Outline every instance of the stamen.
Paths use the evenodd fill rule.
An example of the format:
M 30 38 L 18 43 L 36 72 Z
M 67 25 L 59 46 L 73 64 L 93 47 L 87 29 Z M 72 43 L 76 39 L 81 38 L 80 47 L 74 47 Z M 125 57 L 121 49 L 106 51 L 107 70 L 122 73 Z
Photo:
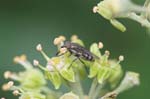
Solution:
M 4 72 L 4 78 L 6 79 L 10 78 L 14 80 L 19 81 L 20 80 L 19 76 L 16 75 L 16 74 L 9 71 L 5 71 L 7 72 Z
M 3 85 L 2 88 L 4 91 L 10 90 L 10 89 L 14 84 L 14 82 L 13 81 L 9 81 L 8 83 Z
M 15 64 L 16 63 L 20 63 L 22 61 L 26 61 L 27 57 L 26 59 L 26 55 L 22 54 L 24 55 L 18 56 L 17 55 L 14 59 Z
M 8 86 L 12 87 L 14 84 L 14 82 L 13 81 L 9 81 L 8 84 Z
M 25 69 L 29 69 L 33 67 L 32 66 L 29 61 L 27 61 L 26 55 L 22 54 L 24 55 L 14 57 L 14 62 L 17 63 L 22 64 L 20 65 L 24 66 Z
M 39 61 L 34 59 L 33 62 L 34 66 L 37 66 L 41 69 L 45 71 L 47 71 L 47 70 L 44 66 L 40 65 Z
M 95 5 L 93 8 L 93 13 L 97 13 L 98 9 L 97 5 L 96 7 Z
M 37 60 L 33 60 L 33 64 L 34 66 L 38 66 L 39 65 L 39 61 Z
M 72 35 L 71 40 L 72 41 L 74 41 L 78 39 L 78 36 L 76 35 Z
M 58 45 L 56 46 L 61 45 L 61 41 L 62 42 L 66 39 L 61 36 L 57 38 L 55 38 L 53 43 L 55 44 L 53 45 Z
M 59 38 L 61 41 L 65 41 L 66 40 L 65 36 L 61 36 L 63 35 L 59 36 Z
M 106 50 L 105 53 L 105 55 L 109 56 L 110 55 L 110 51 Z
M 13 95 L 18 96 L 20 94 L 18 90 L 14 90 L 13 93 Z
M 5 71 L 7 72 L 4 72 L 4 78 L 7 79 L 11 77 L 12 75 L 13 74 L 9 71 Z
M 42 47 L 41 44 L 38 44 L 36 47 L 37 51 L 42 51 Z
M 42 45 L 40 44 L 38 44 L 36 48 L 37 50 L 37 51 L 41 52 L 41 53 L 46 60 L 47 60 L 48 62 L 49 58 L 46 54 L 42 49 Z
M 120 62 L 124 60 L 124 56 L 122 54 L 121 56 L 120 54 L 119 59 Z
M 99 42 L 98 45 L 99 49 L 102 49 L 104 46 L 102 42 Z

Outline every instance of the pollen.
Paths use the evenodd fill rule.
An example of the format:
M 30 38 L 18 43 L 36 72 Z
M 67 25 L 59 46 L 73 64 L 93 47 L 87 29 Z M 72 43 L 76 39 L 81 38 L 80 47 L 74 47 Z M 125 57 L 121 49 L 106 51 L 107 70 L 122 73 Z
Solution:
M 6 91 L 10 89 L 14 84 L 14 82 L 13 81 L 9 81 L 9 82 L 3 85 L 2 88 L 5 92 Z
M 14 62 L 17 63 L 21 61 L 26 61 L 27 57 L 26 59 L 26 55 L 22 54 L 24 55 L 14 57 Z
M 14 90 L 13 93 L 13 95 L 18 96 L 19 95 L 19 91 L 18 90 Z
M 93 13 L 97 13 L 98 9 L 97 5 L 96 7 L 95 5 L 93 8 Z
M 124 60 L 124 56 L 122 55 L 119 56 L 119 61 L 123 61 Z
M 8 86 L 12 87 L 14 84 L 14 82 L 13 81 L 9 81 L 8 84 Z
M 60 38 L 63 42 L 64 41 L 66 40 L 65 36 L 61 35 L 60 37 L 59 35 L 59 40 Z
M 108 57 L 110 55 L 110 51 L 106 50 L 105 53 Z
M 104 46 L 102 42 L 99 42 L 98 45 L 99 49 L 102 49 Z
M 54 45 L 59 45 L 67 39 L 63 36 L 58 36 L 60 37 L 55 38 L 53 42 Z
M 42 45 L 40 44 L 39 43 L 36 47 L 37 51 L 42 51 Z
M 7 70 L 4 74 L 4 78 L 7 79 L 11 77 L 12 76 L 12 72 L 8 71 Z
M 72 35 L 71 37 L 71 41 L 74 41 L 78 39 L 78 36 L 76 35 Z
M 38 66 L 39 65 L 39 61 L 37 60 L 33 60 L 33 62 L 34 66 Z

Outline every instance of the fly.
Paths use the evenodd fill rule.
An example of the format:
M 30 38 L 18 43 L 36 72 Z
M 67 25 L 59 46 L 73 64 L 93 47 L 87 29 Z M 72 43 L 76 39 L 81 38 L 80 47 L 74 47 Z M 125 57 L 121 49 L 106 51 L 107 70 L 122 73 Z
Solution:
M 73 56 L 78 57 L 76 58 L 80 60 L 83 59 L 89 61 L 94 61 L 96 57 L 97 58 L 100 58 L 98 57 L 92 53 L 88 50 L 76 43 L 73 43 L 69 41 L 67 41 L 63 43 L 65 44 L 62 46 L 61 47 L 61 48 L 65 48 L 69 51 L 71 55 L 75 55 Z

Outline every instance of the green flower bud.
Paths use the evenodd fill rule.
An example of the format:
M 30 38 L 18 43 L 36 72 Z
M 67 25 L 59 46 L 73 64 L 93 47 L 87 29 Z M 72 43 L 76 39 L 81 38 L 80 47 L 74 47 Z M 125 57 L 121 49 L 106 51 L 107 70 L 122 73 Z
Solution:
M 45 81 L 44 76 L 41 71 L 40 71 L 36 69 L 30 69 L 32 70 L 28 70 L 24 72 L 20 72 L 19 75 L 20 79 L 21 77 L 20 81 L 21 87 L 25 89 L 36 90 L 40 88 L 46 84 L 46 79 Z
M 69 93 L 67 93 L 60 97 L 59 99 L 80 99 L 78 98 L 80 97 L 75 94 L 71 92 Z
M 138 86 L 140 84 L 139 75 L 138 73 L 128 71 L 127 73 L 126 71 L 126 74 L 124 78 L 119 86 L 115 91 L 115 92 L 119 94 L 120 93 L 127 90 L 133 88 L 131 87 Z

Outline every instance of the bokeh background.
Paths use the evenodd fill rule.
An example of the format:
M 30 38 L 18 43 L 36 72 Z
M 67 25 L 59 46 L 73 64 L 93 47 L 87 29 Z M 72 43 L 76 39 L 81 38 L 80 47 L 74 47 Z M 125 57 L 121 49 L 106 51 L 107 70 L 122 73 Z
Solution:
M 117 58 L 121 54 L 125 56 L 125 60 L 122 64 L 123 71 L 129 70 L 141 73 L 141 85 L 128 91 L 121 94 L 117 99 L 142 99 L 140 98 L 150 99 L 149 91 L 150 89 L 150 76 L 149 78 L 150 72 L 150 36 L 146 32 L 145 28 L 143 28 L 135 22 L 127 19 L 121 20 L 127 27 L 127 30 L 124 34 L 112 27 L 112 26 L 107 20 L 103 19 L 100 15 L 91 13 L 93 6 L 97 4 L 100 0 L 0 0 L 0 86 L 8 80 L 3 80 L 3 75 L 4 71 L 9 70 L 18 71 L 22 67 L 13 63 L 13 57 L 17 55 L 23 54 L 27 55 L 29 60 L 31 61 L 36 58 L 42 61 L 44 61 L 40 54 L 35 50 L 35 46 L 40 42 L 43 46 L 45 51 L 49 56 L 53 56 L 56 52 L 56 48 L 53 44 L 53 39 L 59 35 L 63 35 L 69 38 L 73 34 L 77 34 L 85 43 L 88 48 L 92 42 L 96 42 L 101 41 L 104 43 L 104 50 L 107 49 L 111 51 L 111 58 Z M 6 99 L 18 99 L 12 95 L 11 92 L 3 92 L 0 88 L 0 97 L 6 97 Z M 143 4 L 145 0 L 133 0 L 138 4 Z

